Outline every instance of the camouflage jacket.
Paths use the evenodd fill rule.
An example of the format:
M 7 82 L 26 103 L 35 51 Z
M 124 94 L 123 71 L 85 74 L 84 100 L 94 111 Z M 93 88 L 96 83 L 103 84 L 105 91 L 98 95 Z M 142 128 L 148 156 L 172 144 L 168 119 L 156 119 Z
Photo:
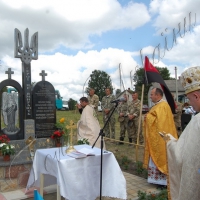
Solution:
M 128 103 L 125 101 L 126 102 L 122 102 L 120 105 L 119 103 L 118 110 L 118 114 L 123 113 L 125 117 L 126 115 L 127 117 L 128 109 Z
M 183 106 L 181 103 L 177 102 L 175 102 L 176 104 L 175 114 L 173 114 L 175 123 L 178 127 L 181 127 L 181 118 Z
M 108 96 L 104 96 L 102 99 L 101 105 L 103 113 L 104 113 L 104 110 L 107 109 L 112 110 L 110 109 L 114 108 L 115 104 L 113 103 L 109 103 L 115 99 L 115 96 L 111 94 Z
M 99 98 L 95 93 L 93 96 L 89 96 L 87 97 L 89 102 L 89 105 L 92 105 L 96 111 L 98 108 L 99 102 Z
M 140 111 L 141 103 L 139 99 L 136 100 L 131 102 L 128 107 L 128 114 L 130 115 L 134 115 L 137 119 L 139 117 Z

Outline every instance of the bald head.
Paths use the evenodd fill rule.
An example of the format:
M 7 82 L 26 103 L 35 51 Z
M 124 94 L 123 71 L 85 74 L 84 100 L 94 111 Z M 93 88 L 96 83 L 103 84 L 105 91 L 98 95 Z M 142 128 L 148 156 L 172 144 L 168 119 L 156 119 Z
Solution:
M 153 88 L 151 91 L 150 97 L 153 103 L 155 103 L 159 101 L 163 98 L 163 91 L 159 88 Z

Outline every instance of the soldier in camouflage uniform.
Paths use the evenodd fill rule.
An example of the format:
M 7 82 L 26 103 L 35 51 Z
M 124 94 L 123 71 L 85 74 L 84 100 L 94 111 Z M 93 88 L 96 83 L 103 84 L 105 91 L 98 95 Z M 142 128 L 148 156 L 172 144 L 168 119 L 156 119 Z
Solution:
M 182 133 L 181 122 L 181 118 L 183 107 L 183 105 L 179 102 L 175 101 L 176 106 L 175 113 L 174 115 L 173 113 L 174 119 L 174 120 L 178 136 L 180 137 L 181 133 Z M 172 96 L 174 97 L 173 93 Z
M 137 138 L 139 122 L 139 116 L 140 112 L 141 104 L 140 100 L 138 98 L 138 94 L 137 92 L 133 92 L 132 97 L 133 101 L 129 104 L 128 109 L 128 117 L 129 119 L 128 126 L 127 130 L 129 138 L 129 142 L 132 143 L 132 142 L 137 143 Z M 143 141 L 142 128 L 140 130 L 139 137 L 139 141 L 142 145 Z
M 89 96 L 87 98 L 89 102 L 89 106 L 90 104 L 94 109 L 96 112 L 96 114 L 98 114 L 98 110 L 99 98 L 95 93 L 94 95 L 95 91 L 93 88 L 90 88 L 89 92 Z
M 119 115 L 118 120 L 120 123 L 120 141 L 124 141 L 125 133 L 127 129 L 128 122 L 128 118 L 127 113 L 128 109 L 127 96 L 125 93 L 124 97 L 125 101 L 121 102 L 118 106 L 118 111 Z M 119 144 L 124 144 L 123 142 L 119 142 Z
M 114 110 L 115 104 L 111 103 L 109 103 L 115 99 L 114 95 L 112 95 L 110 89 L 108 88 L 105 89 L 106 97 L 105 95 L 102 99 L 101 105 L 102 107 L 103 119 L 104 125 L 112 111 L 113 108 Z M 111 130 L 111 138 L 115 139 L 115 118 L 114 114 L 113 114 L 110 119 L 104 130 L 105 134 L 105 136 L 110 138 L 110 128 Z

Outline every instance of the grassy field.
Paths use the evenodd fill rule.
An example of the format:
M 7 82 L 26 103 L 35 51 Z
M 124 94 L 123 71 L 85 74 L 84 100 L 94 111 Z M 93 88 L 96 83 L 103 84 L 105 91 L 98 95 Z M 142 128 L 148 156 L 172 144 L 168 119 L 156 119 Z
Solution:
M 109 139 L 105 138 L 106 148 L 108 150 L 114 153 L 116 158 L 118 161 L 121 167 L 125 169 L 129 167 L 127 166 L 135 161 L 136 161 L 136 153 L 135 155 L 136 150 L 134 145 L 129 145 L 128 142 L 128 138 L 126 134 L 125 141 L 126 143 L 123 145 L 118 145 L 118 141 L 116 141 L 113 143 L 111 143 Z M 77 123 L 80 118 L 80 114 L 77 110 L 75 111 L 57 111 L 57 122 L 60 118 L 64 117 L 68 125 L 70 120 L 73 120 L 74 123 Z M 116 132 L 116 140 L 120 139 L 119 138 L 120 129 L 118 120 L 117 119 L 117 114 L 115 114 L 116 120 L 115 128 Z M 142 161 L 143 159 L 143 147 L 139 147 L 138 150 L 138 157 L 137 161 Z M 103 123 L 102 114 L 101 112 L 98 113 L 98 117 L 100 124 L 101 128 L 103 127 Z M 75 133 L 73 139 L 75 145 L 77 141 L 77 137 Z

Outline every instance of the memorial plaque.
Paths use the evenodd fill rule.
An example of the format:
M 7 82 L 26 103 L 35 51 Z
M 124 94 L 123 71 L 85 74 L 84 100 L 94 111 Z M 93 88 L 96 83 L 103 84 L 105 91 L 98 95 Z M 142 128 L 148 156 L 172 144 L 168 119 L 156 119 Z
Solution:
M 35 138 L 35 124 L 33 119 L 26 119 L 28 120 L 24 120 L 24 126 L 25 140 L 29 138 L 30 136 L 34 138 Z
M 56 121 L 56 111 L 55 94 L 55 90 L 52 84 L 46 81 L 40 81 L 34 85 L 32 92 L 33 106 L 33 117 L 35 121 L 35 137 L 38 138 L 43 138 L 50 137 L 54 131 L 54 129 Z

